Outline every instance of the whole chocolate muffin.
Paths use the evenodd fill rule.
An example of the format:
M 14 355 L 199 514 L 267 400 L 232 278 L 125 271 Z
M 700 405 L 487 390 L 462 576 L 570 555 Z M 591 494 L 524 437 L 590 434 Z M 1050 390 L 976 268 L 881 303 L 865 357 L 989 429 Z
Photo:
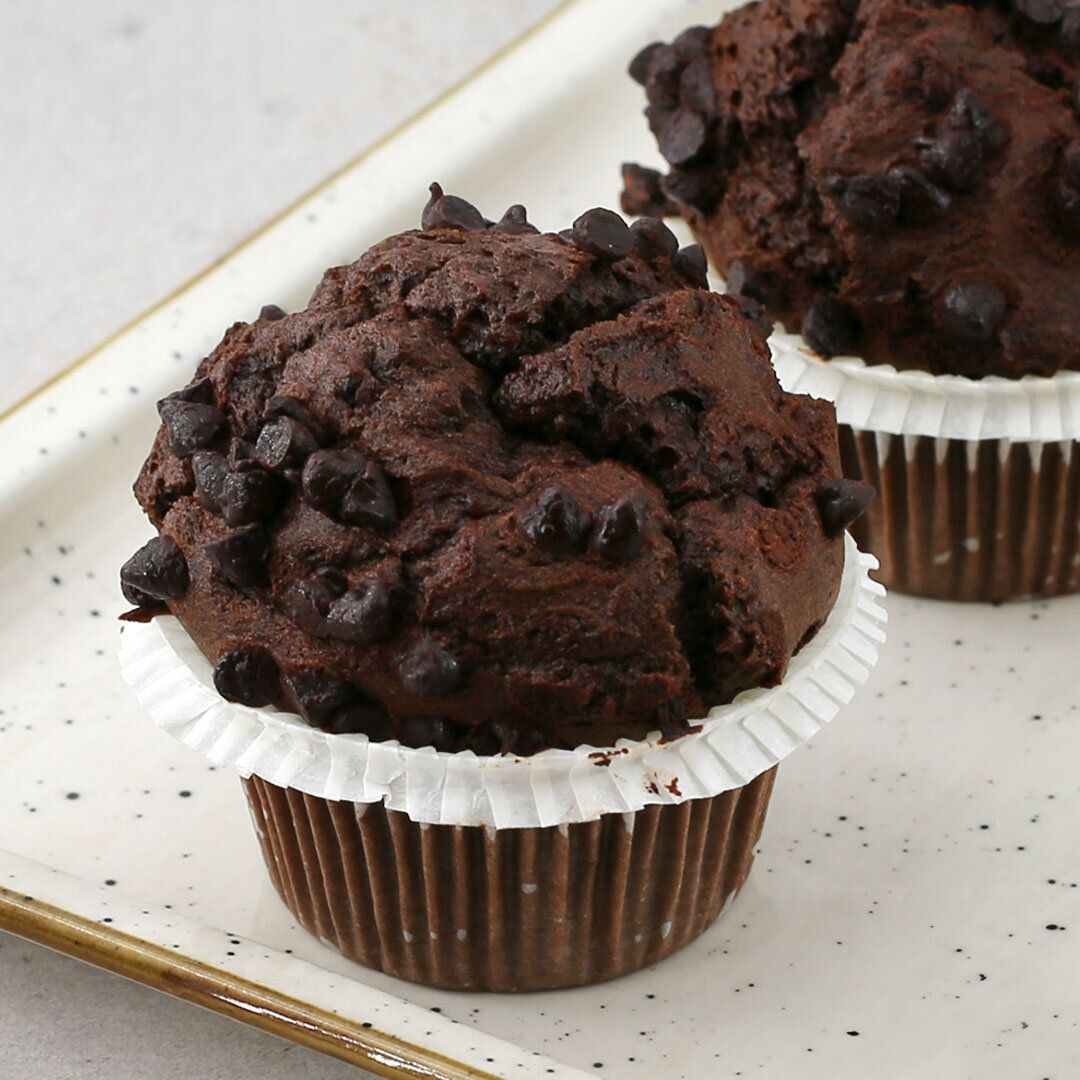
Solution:
M 856 354 L 871 362 L 972 377 L 1042 375 L 1080 366 L 1080 7 L 1057 0 L 1019 0 L 974 6 L 918 0 L 762 0 L 729 13 L 715 29 L 691 28 L 670 45 L 652 44 L 634 59 L 630 71 L 647 89 L 649 123 L 672 170 L 667 176 L 626 165 L 624 206 L 630 213 L 683 213 L 733 292 L 755 298 L 824 355 Z
M 605 745 L 657 729 L 676 736 L 693 717 L 747 688 L 779 682 L 792 654 L 828 614 L 837 592 L 843 557 L 841 532 L 864 504 L 863 488 L 840 481 L 832 405 L 780 391 L 761 331 L 734 299 L 707 292 L 700 248 L 679 250 L 668 228 L 650 219 L 630 228 L 610 210 L 590 210 L 561 235 L 539 233 L 515 206 L 496 224 L 434 184 L 421 229 L 390 237 L 351 265 L 328 270 L 306 310 L 291 315 L 266 307 L 255 322 L 234 324 L 188 386 L 158 403 L 163 423 L 134 491 L 160 534 L 125 564 L 121 577 L 126 597 L 149 614 L 167 605 L 215 666 L 215 685 L 230 701 L 293 708 L 318 727 L 446 750 L 528 754 L 548 746 Z

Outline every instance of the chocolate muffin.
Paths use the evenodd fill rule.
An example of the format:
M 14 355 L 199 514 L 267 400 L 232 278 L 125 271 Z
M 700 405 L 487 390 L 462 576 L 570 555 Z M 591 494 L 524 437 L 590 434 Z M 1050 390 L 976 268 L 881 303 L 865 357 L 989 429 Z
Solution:
M 254 322 L 233 325 L 187 386 L 158 403 L 162 424 L 134 490 L 160 535 L 129 560 L 120 574 L 126 598 L 149 614 L 167 607 L 214 664 L 217 689 L 232 702 L 293 709 L 318 728 L 441 749 L 526 755 L 550 746 L 605 745 L 660 729 L 673 737 L 707 709 L 751 687 L 777 683 L 793 653 L 830 612 L 841 576 L 843 530 L 866 502 L 863 488 L 841 480 L 832 405 L 782 392 L 771 369 L 763 331 L 734 299 L 707 291 L 700 248 L 678 250 L 671 231 L 652 219 L 629 227 L 609 210 L 591 209 L 560 235 L 539 233 L 515 205 L 496 224 L 434 184 L 421 229 L 390 237 L 352 264 L 328 270 L 306 309 L 290 315 L 268 306 Z
M 666 176 L 635 166 L 625 166 L 624 208 L 631 213 L 683 214 L 733 292 L 755 298 L 823 355 L 856 354 L 868 362 L 972 377 L 1042 375 L 1080 366 L 1080 7 L 1057 0 L 995 0 L 979 7 L 919 0 L 760 0 L 727 14 L 715 29 L 693 27 L 670 44 L 651 44 L 633 60 L 629 73 L 646 87 L 648 121 L 672 170 Z

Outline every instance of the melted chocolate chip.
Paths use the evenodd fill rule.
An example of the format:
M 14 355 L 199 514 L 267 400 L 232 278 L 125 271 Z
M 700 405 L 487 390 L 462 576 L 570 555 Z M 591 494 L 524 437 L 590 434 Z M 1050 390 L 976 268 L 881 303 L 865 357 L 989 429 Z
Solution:
M 177 400 L 171 396 L 158 403 L 159 413 L 166 429 L 171 450 L 179 457 L 189 456 L 198 450 L 206 447 L 213 442 L 224 425 L 226 419 L 224 413 L 215 406 L 194 401 Z
M 678 250 L 673 260 L 673 268 L 694 285 L 700 288 L 708 289 L 708 279 L 707 275 L 708 265 L 706 256 L 703 247 L 699 244 L 692 244 Z
M 308 427 L 292 417 L 282 415 L 268 421 L 259 433 L 255 448 L 255 456 L 267 469 L 278 470 L 301 466 L 308 455 L 318 449 L 318 442 Z
M 275 304 L 267 304 L 261 308 L 258 316 L 260 320 L 277 321 L 286 317 L 286 312 L 279 306 Z
M 690 163 L 704 147 L 707 133 L 705 122 L 699 113 L 690 108 L 680 107 L 669 115 L 658 131 L 658 143 L 660 151 L 666 160 L 676 167 Z
M 518 520 L 526 536 L 541 550 L 558 555 L 567 555 L 583 550 L 586 537 L 591 527 L 591 517 L 581 509 L 570 493 L 559 487 L 550 487 L 540 495 L 536 507 L 520 514 Z
M 953 283 L 946 289 L 941 298 L 939 319 L 942 332 L 953 340 L 963 342 L 987 342 L 992 340 L 1005 315 L 1007 304 L 1006 298 L 999 287 L 991 281 L 978 279 L 967 279 Z
M 920 225 L 933 221 L 949 210 L 953 199 L 948 192 L 930 180 L 923 171 L 913 166 L 895 166 L 887 175 L 896 184 L 899 194 L 899 219 L 903 224 Z
M 301 715 L 310 723 L 321 727 L 340 709 L 352 703 L 358 696 L 354 687 L 326 671 L 318 669 L 306 669 L 285 674 L 284 681 Z
M 392 618 L 392 593 L 386 583 L 378 579 L 370 579 L 354 589 L 345 592 L 330 603 L 326 613 L 326 629 L 329 636 L 339 640 L 361 644 L 371 644 L 383 639 L 389 634 Z
M 673 259 L 678 251 L 678 241 L 675 235 L 663 222 L 656 218 L 646 217 L 633 223 L 630 228 L 634 251 L 643 257 L 651 260 L 659 258 Z
M 662 176 L 659 171 L 632 163 L 624 163 L 621 167 L 623 186 L 620 201 L 621 209 L 627 214 L 636 216 L 663 217 L 677 215 L 677 208 L 673 201 L 666 195 L 661 186 Z
M 239 588 L 249 588 L 265 584 L 267 580 L 266 564 L 269 552 L 268 537 L 259 525 L 248 525 L 236 530 L 220 540 L 206 545 L 204 552 L 215 571 L 226 581 Z
M 492 231 L 513 235 L 526 233 L 535 234 L 539 232 L 537 228 L 528 222 L 526 208 L 520 204 L 514 204 L 508 208 L 499 221 L 492 227 Z
M 256 646 L 241 646 L 223 653 L 219 658 L 213 672 L 214 684 L 218 691 L 226 700 L 253 707 L 260 707 L 272 704 L 280 697 L 280 683 L 278 666 L 272 655 L 264 648 Z
M 191 457 L 196 497 L 204 507 L 215 511 L 219 509 L 224 482 L 230 468 L 224 455 L 215 451 L 198 451 Z
M 478 231 L 486 228 L 488 224 L 477 208 L 460 197 L 444 194 L 439 183 L 432 183 L 429 188 L 430 198 L 422 213 L 421 223 L 424 230 L 447 229 L 454 229 L 466 231 Z
M 120 572 L 121 589 L 125 598 L 136 606 L 150 606 L 156 601 L 179 598 L 186 592 L 189 582 L 187 562 L 180 548 L 169 537 L 157 536 L 150 540 L 125 562 Z
M 450 752 L 454 750 L 454 740 L 450 727 L 443 719 L 426 717 L 408 717 L 400 723 L 399 741 L 405 746 L 415 748 L 432 747 L 439 752 Z
M 953 129 L 944 131 L 924 152 L 924 158 L 928 166 L 955 191 L 962 192 L 971 190 L 977 183 L 983 173 L 983 157 L 979 139 L 971 130 Z
M 822 356 L 827 358 L 852 351 L 858 341 L 858 326 L 853 313 L 847 305 L 833 297 L 819 297 L 811 303 L 802 320 L 801 333 L 809 345 Z
M 425 638 L 416 645 L 400 660 L 400 674 L 405 688 L 409 693 L 424 697 L 436 697 L 451 693 L 460 685 L 463 675 L 460 665 L 450 652 L 431 638 Z
M 633 80 L 641 85 L 645 85 L 649 76 L 653 58 L 657 51 L 665 46 L 660 42 L 654 42 L 647 45 L 638 52 L 629 63 L 628 72 Z
M 391 527 L 396 522 L 396 508 L 392 492 L 380 468 L 363 454 L 354 450 L 319 450 L 308 457 L 303 469 L 302 482 L 304 499 L 317 510 L 344 523 L 383 529 Z
M 901 187 L 896 178 L 888 174 L 883 176 L 868 175 L 845 178 L 835 181 L 832 189 L 839 210 L 853 224 L 859 228 L 876 233 L 883 232 L 897 220 L 901 206 Z
M 226 523 L 233 526 L 266 521 L 276 513 L 280 506 L 284 495 L 284 487 L 280 477 L 259 467 L 253 462 L 245 462 L 256 466 L 235 470 L 227 473 L 223 480 L 218 500 L 219 508 Z
M 1015 9 L 1026 18 L 1037 25 L 1047 27 L 1054 25 L 1062 19 L 1064 6 L 1061 0 L 1013 0 Z
M 339 708 L 321 723 L 322 730 L 336 734 L 363 734 L 373 741 L 384 741 L 393 737 L 393 725 L 384 708 L 377 703 L 366 701 L 358 701 Z
M 636 556 L 643 546 L 645 519 L 645 506 L 639 495 L 623 498 L 602 508 L 596 515 L 596 522 L 590 545 L 593 550 L 608 560 L 619 562 L 627 561 Z
M 593 208 L 580 215 L 574 222 L 572 228 L 572 242 L 581 250 L 600 258 L 608 260 L 618 260 L 630 255 L 632 248 L 632 239 L 627 224 L 618 214 L 603 208 Z
M 817 492 L 816 497 L 825 534 L 830 537 L 838 536 L 863 513 L 875 494 L 874 490 L 871 486 L 860 481 L 842 478 L 828 480 L 822 483 Z

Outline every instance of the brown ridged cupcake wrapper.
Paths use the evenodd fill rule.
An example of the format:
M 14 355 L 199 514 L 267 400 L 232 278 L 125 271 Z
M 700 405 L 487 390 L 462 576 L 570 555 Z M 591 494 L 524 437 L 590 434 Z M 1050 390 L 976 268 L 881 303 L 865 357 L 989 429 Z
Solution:
M 775 767 L 743 786 L 719 795 L 556 827 L 497 830 L 478 826 L 424 825 L 379 804 L 360 804 L 315 797 L 253 777 L 243 782 L 270 876 L 283 901 L 308 931 L 360 963 L 398 977 L 447 989 L 521 991 L 590 984 L 634 971 L 674 952 L 708 929 L 748 876 L 775 777 Z
M 1080 590 L 1080 452 L 1072 440 L 1049 442 L 934 438 L 860 430 L 841 424 L 839 433 L 844 475 L 869 482 L 879 495 L 851 530 L 861 548 L 875 554 L 881 562 L 879 576 L 888 589 L 942 599 L 993 602 L 1028 597 L 1049 597 Z

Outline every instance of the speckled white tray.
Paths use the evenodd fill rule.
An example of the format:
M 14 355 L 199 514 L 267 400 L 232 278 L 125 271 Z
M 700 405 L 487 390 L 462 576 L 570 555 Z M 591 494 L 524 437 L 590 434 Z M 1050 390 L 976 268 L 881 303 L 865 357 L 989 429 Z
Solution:
M 543 227 L 562 227 L 584 206 L 616 200 L 621 159 L 656 159 L 640 114 L 640 93 L 621 73 L 637 44 L 717 15 L 722 3 L 577 1 L 512 53 L 333 180 L 231 257 L 116 338 L 0 423 L 0 602 L 0 925 L 394 1076 L 784 1077 L 1060 1077 L 1080 1075 L 1080 780 L 1080 724 L 1076 653 L 1080 598 L 991 608 L 890 598 L 890 641 L 868 687 L 833 726 L 783 766 L 751 881 L 723 921 L 682 953 L 651 970 L 595 988 L 515 997 L 453 994 L 410 986 L 357 968 L 298 929 L 267 882 L 236 778 L 212 770 L 141 716 L 116 669 L 116 568 L 149 530 L 128 491 L 156 424 L 153 400 L 182 381 L 228 323 L 270 301 L 301 305 L 324 266 L 349 259 L 385 233 L 415 223 L 431 178 L 496 212 L 520 199 Z

